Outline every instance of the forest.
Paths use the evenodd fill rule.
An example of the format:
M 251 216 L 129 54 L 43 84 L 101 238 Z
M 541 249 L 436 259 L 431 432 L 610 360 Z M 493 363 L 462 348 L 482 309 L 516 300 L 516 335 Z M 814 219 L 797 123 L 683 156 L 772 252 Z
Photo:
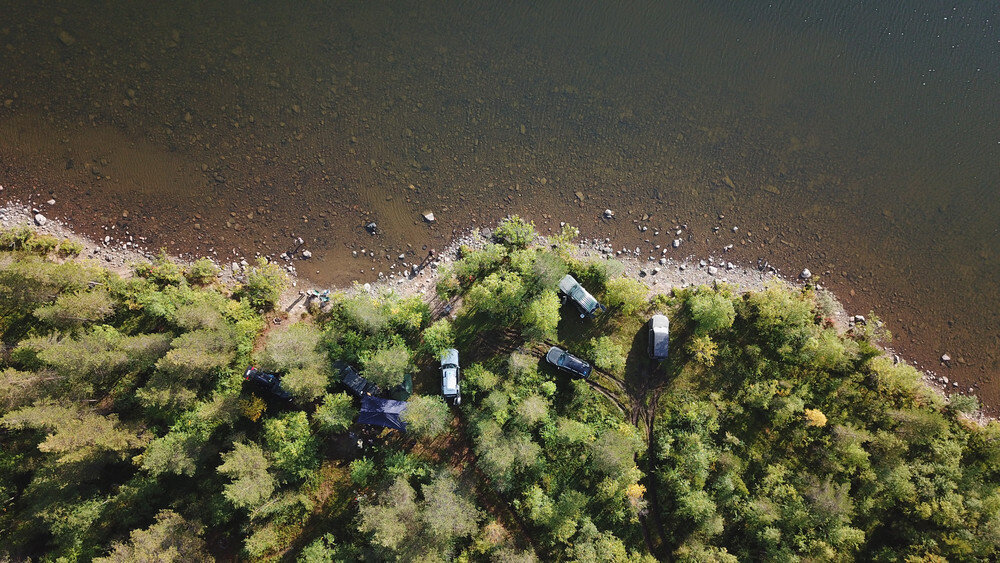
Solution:
M 922 383 L 919 371 L 886 355 L 880 346 L 892 337 L 874 315 L 847 328 L 836 323 L 832 296 L 814 285 L 794 286 L 776 280 L 761 291 L 742 292 L 723 283 L 651 293 L 616 261 L 578 258 L 573 227 L 542 240 L 529 222 L 511 216 L 500 223 L 480 248 L 461 247 L 457 259 L 438 268 L 434 294 L 408 296 L 386 289 L 340 291 L 292 318 L 275 305 L 289 282 L 278 266 L 259 260 L 235 287 L 221 283 L 218 268 L 207 258 L 183 265 L 162 256 L 121 276 L 79 256 L 81 245 L 22 228 L 0 232 L 0 560 L 65 561 L 761 561 L 994 561 L 1000 558 L 1000 424 L 977 422 L 974 396 L 943 396 Z M 344 363 L 386 391 L 412 379 L 402 432 L 356 423 L 360 403 L 339 380 Z M 608 308 L 593 319 L 583 318 L 556 291 L 568 272 Z M 441 398 L 440 354 L 452 347 L 461 353 L 461 405 Z M 579 380 L 553 370 L 542 358 L 556 344 L 594 365 L 592 376 Z M 655 313 L 670 318 L 670 355 L 661 362 L 647 356 L 647 320 Z M 279 375 L 289 401 L 244 380 L 248 365 Z

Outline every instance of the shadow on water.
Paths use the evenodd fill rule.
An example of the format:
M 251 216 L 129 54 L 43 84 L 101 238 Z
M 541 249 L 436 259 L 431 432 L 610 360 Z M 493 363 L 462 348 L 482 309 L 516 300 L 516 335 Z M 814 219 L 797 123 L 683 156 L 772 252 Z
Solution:
M 7 196 L 31 201 L 93 236 L 141 237 L 149 248 L 214 255 L 222 262 L 285 250 L 291 237 L 304 237 L 314 259 L 298 262 L 299 272 L 319 284 L 342 284 L 400 270 L 399 253 L 411 257 L 446 244 L 456 232 L 516 212 L 534 219 L 543 233 L 564 221 L 580 225 L 585 237 L 612 238 L 616 247 L 641 248 L 644 255 L 660 242 L 648 233 L 687 223 L 685 243 L 672 257 L 716 255 L 732 243 L 727 260 L 751 264 L 762 258 L 792 275 L 807 266 L 860 314 L 873 309 L 887 320 L 904 354 L 970 387 L 992 404 L 1000 404 L 1000 229 L 1000 138 L 1000 50 L 997 7 L 988 2 L 952 6 L 938 2 L 704 2 L 672 1 L 627 4 L 445 3 L 121 2 L 38 2 L 9 6 L 0 30 L 0 173 Z M 957 360 L 947 369 L 936 361 L 945 351 Z M 616 210 L 615 221 L 598 221 L 605 207 Z M 368 221 L 378 222 L 378 236 L 364 232 Z M 438 217 L 432 225 L 420 217 L 427 209 Z

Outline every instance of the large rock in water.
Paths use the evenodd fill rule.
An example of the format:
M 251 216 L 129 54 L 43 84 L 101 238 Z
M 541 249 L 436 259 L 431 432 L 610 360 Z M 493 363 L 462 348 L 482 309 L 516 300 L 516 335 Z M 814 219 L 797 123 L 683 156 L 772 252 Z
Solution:
M 433 212 L 429 210 L 425 210 L 422 214 L 423 219 L 428 223 L 432 223 L 436 220 Z

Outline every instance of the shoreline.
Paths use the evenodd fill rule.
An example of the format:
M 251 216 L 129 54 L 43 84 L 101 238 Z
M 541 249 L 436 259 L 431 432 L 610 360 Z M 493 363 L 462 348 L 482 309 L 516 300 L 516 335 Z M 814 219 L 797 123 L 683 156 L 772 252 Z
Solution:
M 624 265 L 623 276 L 636 279 L 647 286 L 650 294 L 669 292 L 675 288 L 724 283 L 733 285 L 738 293 L 761 290 L 768 281 L 775 280 L 801 288 L 802 279 L 792 280 L 765 264 L 759 269 L 748 268 L 713 256 L 698 258 L 692 255 L 679 259 L 667 257 L 665 249 L 659 259 L 652 256 L 642 259 L 640 248 L 615 250 L 608 238 L 579 240 L 575 245 L 578 257 L 589 259 L 615 259 Z M 80 243 L 84 247 L 78 258 L 97 260 L 102 266 L 123 276 L 131 276 L 133 264 L 152 261 L 158 254 L 133 240 L 134 236 L 126 234 L 130 240 L 124 242 L 106 237 L 104 241 L 95 241 L 78 233 L 59 220 L 45 217 L 41 206 L 29 207 L 13 200 L 0 208 L 0 227 L 5 229 L 26 226 L 41 232 Z M 389 290 L 408 296 L 412 295 L 433 296 L 439 267 L 455 261 L 460 246 L 480 248 L 489 241 L 492 230 L 473 227 L 466 232 L 455 234 L 450 243 L 420 267 L 403 262 L 400 271 L 380 272 L 378 281 L 366 283 L 355 281 L 350 286 L 323 288 L 335 292 L 367 291 L 372 293 Z M 284 317 L 294 323 L 294 316 L 307 313 L 306 287 L 312 285 L 307 277 L 299 275 L 292 258 L 283 256 L 287 264 L 283 268 L 291 282 L 275 306 L 274 318 Z M 973 387 L 965 388 L 943 376 L 906 361 L 892 347 L 882 346 L 884 353 L 895 361 L 908 363 L 920 371 L 923 383 L 945 397 L 955 393 L 980 397 Z M 831 296 L 834 304 L 832 320 L 839 333 L 849 330 L 861 315 L 849 314 L 834 293 L 817 283 L 815 287 Z M 229 288 L 240 282 L 243 268 L 248 265 L 246 258 L 240 257 L 240 262 L 220 263 L 216 257 L 206 256 L 220 268 L 219 283 Z M 985 414 L 982 402 L 979 411 L 968 417 L 980 423 L 998 419 Z M 189 261 L 177 256 L 167 255 L 174 261 L 185 265 Z M 547 237 L 539 235 L 541 242 Z

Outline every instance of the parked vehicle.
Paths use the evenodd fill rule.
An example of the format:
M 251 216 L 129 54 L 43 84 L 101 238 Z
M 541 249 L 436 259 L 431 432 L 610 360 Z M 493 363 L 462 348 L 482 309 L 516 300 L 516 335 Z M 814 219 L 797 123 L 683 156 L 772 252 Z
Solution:
M 552 365 L 557 369 L 577 378 L 588 379 L 592 371 L 592 366 L 587 362 L 582 359 L 577 357 L 558 347 L 554 346 L 550 348 L 545 357 L 546 362 Z
M 442 355 L 441 363 L 442 385 L 442 393 L 445 398 L 452 400 L 453 404 L 458 405 L 461 401 L 459 355 L 457 349 L 448 349 Z
M 252 366 L 245 371 L 244 380 L 250 382 L 256 387 L 283 401 L 290 401 L 292 398 L 291 394 L 285 390 L 280 385 L 280 380 L 277 374 L 265 372 Z
M 607 309 L 595 299 L 587 290 L 583 288 L 575 278 L 568 274 L 559 282 L 558 288 L 560 293 L 563 297 L 564 303 L 566 299 L 572 300 L 580 312 L 580 318 L 593 317 L 600 309 L 601 313 Z
M 669 319 L 664 315 L 656 314 L 649 320 L 648 351 L 649 357 L 655 360 L 663 360 L 667 358 L 669 346 Z
M 341 382 L 355 396 L 361 398 L 365 396 L 379 396 L 382 390 L 375 384 L 360 376 L 356 370 L 351 366 L 343 362 L 336 362 L 333 366 L 339 370 L 341 377 Z

